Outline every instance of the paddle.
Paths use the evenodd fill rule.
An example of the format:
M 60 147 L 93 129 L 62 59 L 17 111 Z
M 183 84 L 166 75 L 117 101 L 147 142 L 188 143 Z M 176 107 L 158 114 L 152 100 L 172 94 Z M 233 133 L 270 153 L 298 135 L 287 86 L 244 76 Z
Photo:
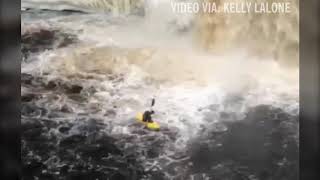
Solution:
M 153 107 L 155 103 L 155 99 L 153 98 L 152 97 L 151 107 Z
M 153 111 L 153 107 L 155 103 L 155 99 L 153 97 L 152 99 L 150 109 L 152 111 Z

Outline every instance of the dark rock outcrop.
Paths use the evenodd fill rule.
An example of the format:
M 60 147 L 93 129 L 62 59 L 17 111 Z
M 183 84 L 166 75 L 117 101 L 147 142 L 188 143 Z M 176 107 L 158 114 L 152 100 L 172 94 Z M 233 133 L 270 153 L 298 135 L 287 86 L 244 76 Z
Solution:
M 30 56 L 30 54 L 42 52 L 46 50 L 50 50 L 52 49 L 65 47 L 78 41 L 75 35 L 73 35 L 61 32 L 58 30 L 40 29 L 39 31 L 31 32 L 27 32 L 21 35 L 21 49 L 23 56 L 25 60 Z

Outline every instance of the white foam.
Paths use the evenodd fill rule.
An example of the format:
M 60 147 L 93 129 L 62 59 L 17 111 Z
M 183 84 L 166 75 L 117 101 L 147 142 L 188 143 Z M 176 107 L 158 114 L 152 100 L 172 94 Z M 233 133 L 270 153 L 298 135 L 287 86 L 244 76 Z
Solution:
M 198 51 L 192 51 L 185 47 L 192 48 L 190 40 L 180 41 L 176 39 L 170 39 L 170 35 L 160 34 L 156 31 L 150 35 L 134 27 L 136 20 L 130 25 L 110 25 L 110 22 L 104 21 L 89 23 L 96 17 L 102 20 L 106 16 L 94 14 L 95 15 L 60 17 L 49 21 L 53 26 L 76 33 L 82 41 L 76 48 L 67 48 L 45 52 L 38 56 L 39 60 L 22 65 L 22 72 L 37 74 L 49 73 L 48 78 L 67 78 L 66 74 L 77 76 L 78 74 L 89 75 L 95 78 L 78 81 L 83 87 L 94 87 L 97 92 L 89 98 L 88 103 L 79 105 L 75 103 L 65 102 L 70 104 L 76 113 L 87 113 L 91 105 L 95 104 L 103 110 L 94 114 L 94 115 L 103 119 L 105 123 L 111 123 L 113 128 L 110 133 L 117 135 L 121 134 L 132 135 L 133 130 L 137 129 L 134 118 L 137 112 L 142 112 L 150 107 L 150 98 L 156 98 L 154 109 L 156 113 L 154 119 L 171 132 L 177 131 L 177 140 L 169 143 L 167 151 L 177 151 L 185 148 L 188 142 L 206 127 L 214 128 L 215 123 L 219 123 L 219 113 L 224 112 L 235 114 L 235 120 L 241 120 L 248 108 L 262 104 L 272 105 L 286 110 L 290 113 L 297 114 L 299 106 L 298 81 L 298 74 L 294 72 L 288 72 L 280 68 L 271 60 L 264 61 L 253 57 L 248 57 L 244 51 L 231 51 L 227 54 L 213 55 L 204 54 Z M 124 49 L 130 47 L 131 49 L 144 47 L 151 52 L 151 56 L 145 55 L 141 57 L 147 57 L 145 61 L 140 62 L 140 56 L 136 62 L 125 59 L 111 67 L 116 75 L 123 74 L 123 79 L 119 81 L 109 80 L 107 75 L 101 67 L 101 73 L 88 72 L 76 66 L 79 61 L 84 63 L 96 60 L 101 63 L 107 54 L 102 53 L 97 56 L 90 56 L 84 61 L 80 61 L 80 56 L 67 56 L 71 54 L 89 54 L 95 51 L 98 46 L 100 48 L 107 44 L 112 46 L 116 45 Z M 115 106 L 116 116 L 111 118 L 104 116 L 107 110 Z M 226 103 L 229 97 L 239 97 L 243 99 L 238 102 Z M 148 135 L 156 137 L 167 132 L 149 132 Z M 156 163 L 146 162 L 146 167 L 157 167 Z M 64 63 L 70 63 L 67 69 L 64 65 L 60 65 Z M 143 54 L 140 49 L 136 50 L 139 55 Z M 225 130 L 223 126 L 216 130 Z M 184 47 L 179 47 L 180 42 Z M 73 59 L 68 57 L 77 57 Z

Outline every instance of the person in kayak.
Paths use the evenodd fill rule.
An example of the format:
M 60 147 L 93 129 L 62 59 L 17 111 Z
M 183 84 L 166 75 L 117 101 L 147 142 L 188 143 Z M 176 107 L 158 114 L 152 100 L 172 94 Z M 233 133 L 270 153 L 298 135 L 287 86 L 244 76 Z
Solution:
M 155 103 L 155 99 L 153 97 L 151 104 L 151 109 L 149 112 L 148 110 L 143 113 L 143 119 L 142 117 L 143 122 L 153 123 L 151 122 L 153 122 L 152 118 L 152 114 L 154 114 L 154 110 L 153 112 L 152 107 L 153 107 Z
M 153 123 L 151 122 L 153 122 L 152 118 L 152 114 L 154 114 L 154 111 L 152 110 L 148 111 L 148 110 L 144 112 L 143 115 L 143 122 Z

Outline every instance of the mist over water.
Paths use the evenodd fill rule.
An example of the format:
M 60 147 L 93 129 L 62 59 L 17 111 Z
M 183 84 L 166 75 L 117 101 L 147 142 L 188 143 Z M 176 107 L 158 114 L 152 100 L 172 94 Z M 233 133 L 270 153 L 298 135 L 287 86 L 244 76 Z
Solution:
M 296 61 L 298 51 L 294 49 L 298 43 L 296 18 L 297 14 L 261 16 L 249 15 L 231 15 L 219 16 L 204 14 L 196 15 L 172 13 L 170 1 L 149 1 L 145 15 L 123 15 L 116 17 L 109 14 L 54 11 L 32 9 L 22 12 L 22 35 L 24 59 L 22 61 L 22 123 L 26 130 L 23 136 L 24 152 L 29 155 L 22 160 L 31 164 L 37 161 L 40 170 L 35 170 L 36 177 L 40 177 L 49 174 L 53 179 L 59 177 L 77 178 L 77 174 L 85 177 L 102 179 L 106 176 L 115 179 L 122 177 L 137 179 L 220 179 L 226 176 L 236 180 L 241 176 L 251 179 L 285 178 L 289 169 L 297 168 L 299 97 L 298 67 L 290 62 Z M 151 97 L 156 99 L 154 119 L 161 125 L 161 131 L 154 132 L 144 129 L 134 120 L 135 114 L 149 108 Z M 55 1 L 59 4 L 91 9 L 102 7 L 97 1 L 62 1 Z M 46 153 L 35 149 L 44 139 L 47 143 L 43 150 L 48 149 L 54 160 L 48 158 Z M 209 23 L 211 18 L 218 18 L 223 24 Z M 264 166 L 252 160 L 261 158 Z M 83 162 L 76 165 L 71 165 L 80 158 Z M 47 1 L 46 9 L 52 6 Z M 295 173 L 290 177 L 297 178 Z M 116 175 L 115 168 L 120 172 Z M 81 174 L 84 170 L 88 174 Z
M 198 17 L 197 21 L 199 33 L 197 34 L 202 45 L 208 49 L 215 51 L 228 50 L 233 48 L 242 47 L 249 48 L 253 55 L 271 57 L 285 67 L 290 66 L 298 67 L 299 47 L 299 0 L 276 0 L 278 1 L 270 0 L 261 1 L 259 0 L 250 1 L 232 0 L 205 0 L 205 2 L 214 3 L 219 7 L 223 6 L 226 3 L 235 2 L 268 3 L 270 7 L 272 3 L 289 3 L 290 11 L 289 13 L 261 13 L 263 14 L 251 13 L 201 13 Z

